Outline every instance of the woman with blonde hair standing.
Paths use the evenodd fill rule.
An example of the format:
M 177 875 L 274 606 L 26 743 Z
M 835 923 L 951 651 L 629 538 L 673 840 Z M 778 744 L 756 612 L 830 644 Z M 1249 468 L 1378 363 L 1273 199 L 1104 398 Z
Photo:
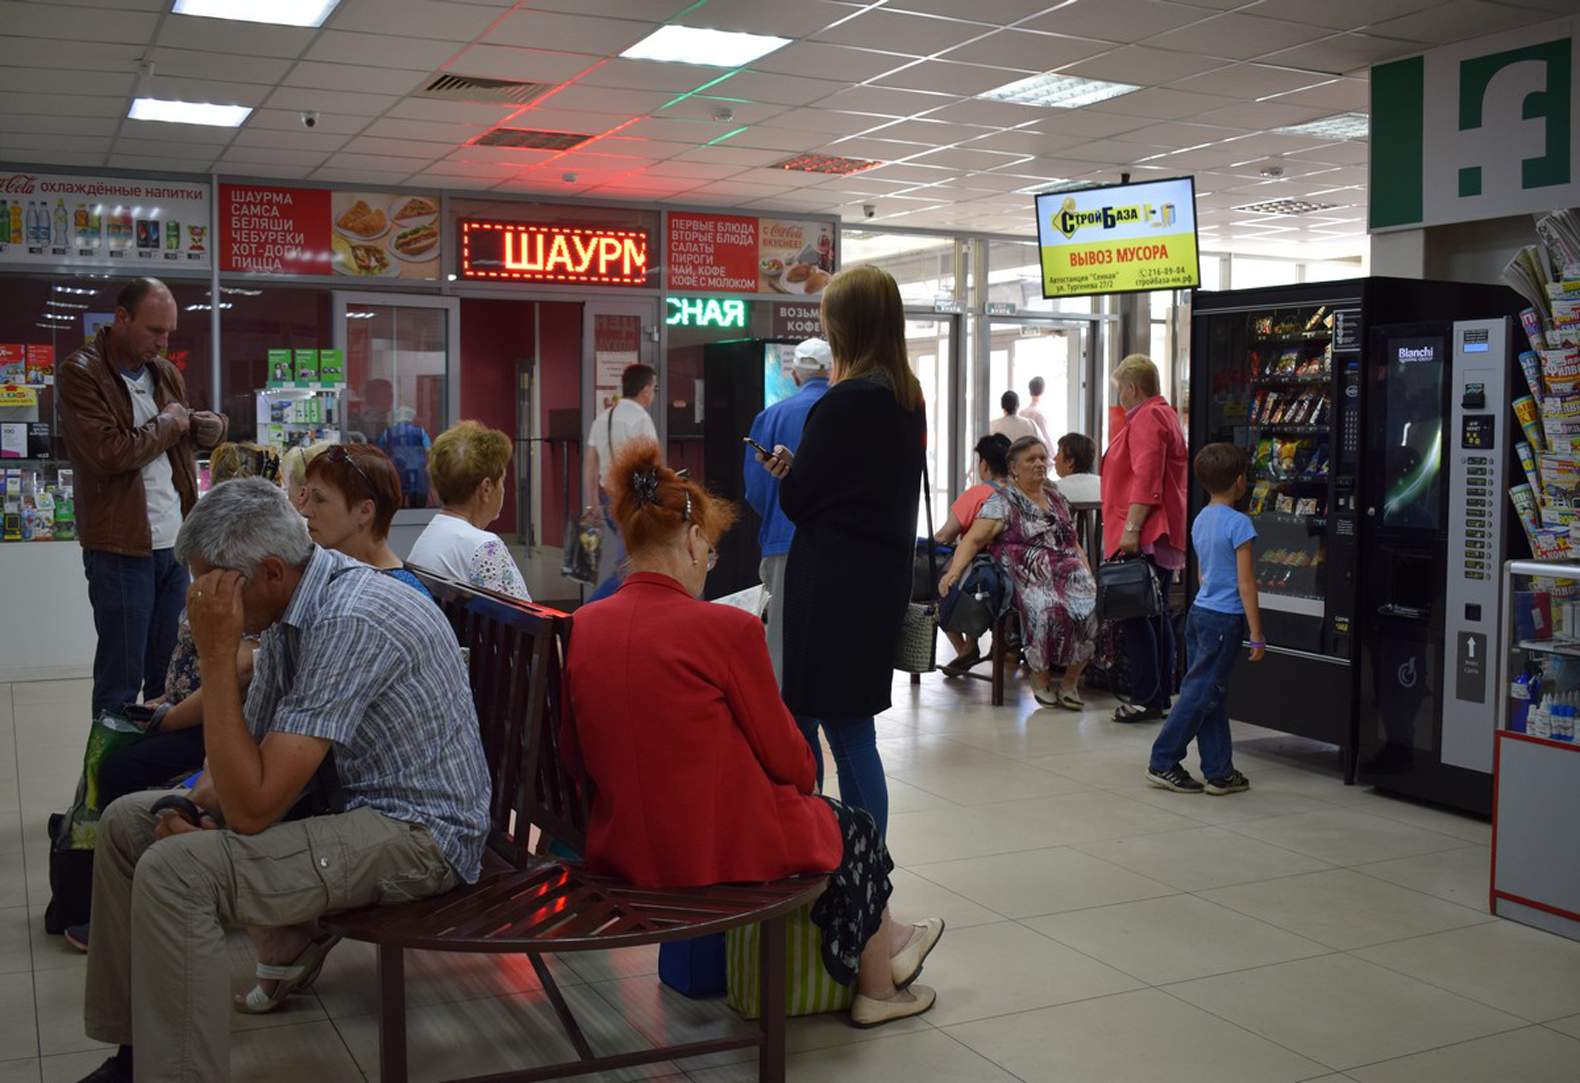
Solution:
M 894 652 L 911 589 L 911 570 L 926 439 L 926 420 L 921 388 L 908 362 L 902 299 L 893 277 L 877 267 L 861 264 L 833 277 L 822 298 L 822 320 L 834 359 L 830 390 L 810 411 L 799 448 L 793 453 L 780 444 L 763 466 L 781 480 L 780 507 L 797 526 L 785 573 L 783 696 L 813 748 L 822 780 L 819 728 L 826 734 L 835 759 L 842 800 L 872 813 L 881 832 L 886 831 L 888 798 L 885 776 L 875 742 L 875 715 L 890 707 Z

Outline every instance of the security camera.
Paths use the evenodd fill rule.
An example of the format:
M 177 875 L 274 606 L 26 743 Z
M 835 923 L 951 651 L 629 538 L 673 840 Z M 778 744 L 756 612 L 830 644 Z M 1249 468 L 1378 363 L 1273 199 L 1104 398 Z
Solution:
M 712 117 L 715 122 L 731 122 L 734 118 L 734 111 L 729 107 L 725 106 L 713 110 Z
M 876 206 L 873 204 L 864 204 L 862 207 L 862 211 L 864 218 L 871 219 L 875 217 L 876 211 Z
M 300 116 L 301 123 L 304 128 L 310 130 L 316 128 L 319 118 L 318 113 L 313 110 L 303 110 Z

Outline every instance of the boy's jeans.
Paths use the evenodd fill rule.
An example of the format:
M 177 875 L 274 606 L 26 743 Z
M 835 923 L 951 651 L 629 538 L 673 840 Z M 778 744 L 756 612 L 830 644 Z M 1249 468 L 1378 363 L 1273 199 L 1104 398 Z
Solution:
M 1193 605 L 1186 620 L 1187 672 L 1174 705 L 1152 747 L 1150 768 L 1162 772 L 1180 764 L 1192 739 L 1197 740 L 1203 775 L 1208 779 L 1222 778 L 1232 770 L 1232 747 L 1226 705 L 1227 682 L 1246 632 L 1244 614 L 1225 614 Z

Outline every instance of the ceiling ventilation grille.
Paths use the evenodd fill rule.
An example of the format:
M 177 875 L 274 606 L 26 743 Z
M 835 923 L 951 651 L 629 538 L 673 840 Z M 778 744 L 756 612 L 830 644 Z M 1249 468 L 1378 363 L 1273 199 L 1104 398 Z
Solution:
M 434 78 L 424 89 L 412 96 L 422 98 L 470 102 L 495 102 L 524 105 L 539 97 L 553 87 L 549 84 L 494 79 L 443 73 Z
M 1338 204 L 1285 199 L 1244 205 L 1234 208 L 1237 211 L 1261 214 L 1286 215 L 1305 215 L 1340 208 Z
M 472 145 L 504 147 L 552 151 L 566 151 L 581 145 L 594 137 L 589 134 L 501 127 L 489 131 L 473 141 Z
M 771 168 L 777 168 L 823 174 L 840 175 L 847 175 L 859 172 L 879 165 L 879 161 L 814 154 L 804 154 L 790 157 L 774 163 Z

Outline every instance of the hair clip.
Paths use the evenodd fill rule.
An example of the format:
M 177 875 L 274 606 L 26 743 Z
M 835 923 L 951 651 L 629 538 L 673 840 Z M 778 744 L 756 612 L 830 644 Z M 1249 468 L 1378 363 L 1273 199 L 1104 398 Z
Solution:
M 631 479 L 633 489 L 639 501 L 644 501 L 655 506 L 659 506 L 659 476 L 657 468 L 646 470 L 638 470 L 633 472 Z

